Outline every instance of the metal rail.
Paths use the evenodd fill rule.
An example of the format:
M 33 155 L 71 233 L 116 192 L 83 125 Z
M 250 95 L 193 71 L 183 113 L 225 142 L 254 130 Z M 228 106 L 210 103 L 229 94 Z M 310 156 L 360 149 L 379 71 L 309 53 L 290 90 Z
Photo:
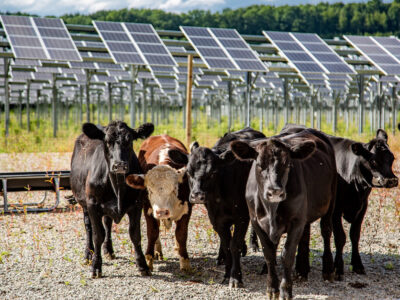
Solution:
M 24 172 L 0 173 L 0 187 L 3 197 L 3 205 L 0 206 L 3 210 L 4 213 L 33 212 L 50 212 L 57 208 L 60 202 L 60 190 L 69 190 L 70 186 L 69 179 L 70 175 L 70 171 L 49 171 L 47 172 Z M 40 202 L 9 204 L 8 199 L 8 194 L 11 192 L 23 192 L 26 191 L 46 191 L 45 195 Z M 47 197 L 47 191 L 54 191 L 56 195 L 55 203 L 49 207 L 41 207 L 44 203 Z M 18 207 L 16 208 L 9 208 L 11 207 Z

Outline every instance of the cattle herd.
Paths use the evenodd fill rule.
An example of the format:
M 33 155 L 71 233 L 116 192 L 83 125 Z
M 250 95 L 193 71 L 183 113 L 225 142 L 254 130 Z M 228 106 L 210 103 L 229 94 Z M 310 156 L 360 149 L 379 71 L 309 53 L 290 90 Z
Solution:
M 226 134 L 211 148 L 200 146 L 197 142 L 191 143 L 190 154 L 180 141 L 167 135 L 150 136 L 154 130 L 153 124 L 146 123 L 135 129 L 129 128 L 124 122 L 114 121 L 104 128 L 90 123 L 83 124 L 83 133 L 76 140 L 71 163 L 71 187 L 75 198 L 82 207 L 86 234 L 85 259 L 91 266 L 92 278 L 102 277 L 102 249 L 105 256 L 111 259 L 115 257 L 111 236 L 112 222 L 119 223 L 126 213 L 129 218 L 129 234 L 134 246 L 136 263 L 143 276 L 151 275 L 154 260 L 163 258 L 159 235 L 161 222 L 168 230 L 175 221 L 175 249 L 178 255 L 182 272 L 191 269 L 187 246 L 188 227 L 193 204 L 201 204 L 206 207 L 210 221 L 220 240 L 220 247 L 216 263 L 225 265 L 224 281 L 234 288 L 243 286 L 240 258 L 247 253 L 245 238 L 250 220 L 252 227 L 250 246 L 258 250 L 258 238 L 265 258 L 263 272 L 267 274 L 267 295 L 269 299 L 292 299 L 292 279 L 293 265 L 297 276 L 306 280 L 310 270 L 309 259 L 310 224 L 319 219 L 324 246 L 322 270 L 324 280 L 343 280 L 344 266 L 342 254 L 346 236 L 342 224 L 342 218 L 351 223 L 350 238 L 352 245 L 351 265 L 354 272 L 361 274 L 365 273 L 358 249 L 361 227 L 368 203 L 368 197 L 373 187 L 390 188 L 398 186 L 398 179 L 392 172 L 394 157 L 387 143 L 388 137 L 384 130 L 379 129 L 374 139 L 367 143 L 360 143 L 348 139 L 332 136 L 313 129 L 291 124 L 286 125 L 278 135 L 268 138 L 262 133 L 249 128 Z M 280 239 L 285 232 L 287 236 L 282 255 L 282 280 L 278 280 L 276 252 Z M 141 248 L 140 219 L 143 211 L 146 220 L 148 243 L 145 256 Z M 138 139 L 145 139 L 137 157 L 133 149 L 133 142 Z M 333 231 L 336 253 L 334 260 L 330 246 Z

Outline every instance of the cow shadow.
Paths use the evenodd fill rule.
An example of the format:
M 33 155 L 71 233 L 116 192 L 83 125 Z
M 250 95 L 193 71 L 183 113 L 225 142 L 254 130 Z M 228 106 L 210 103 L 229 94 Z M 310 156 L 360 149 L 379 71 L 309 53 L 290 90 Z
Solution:
M 367 274 L 362 275 L 352 272 L 351 261 L 351 252 L 345 252 L 343 255 L 345 271 L 344 277 L 342 281 L 327 282 L 322 279 L 322 259 L 323 251 L 310 249 L 310 259 L 311 269 L 307 281 L 301 280 L 294 276 L 293 292 L 300 299 L 308 299 L 308 295 L 312 294 L 330 297 L 334 297 L 336 293 L 346 291 L 350 298 L 358 298 L 361 289 L 374 298 L 396 298 L 400 297 L 400 281 L 396 280 L 400 277 L 400 254 L 383 254 L 376 252 L 369 253 L 361 252 L 360 254 Z M 250 292 L 258 292 L 265 293 L 267 276 L 259 274 L 264 263 L 264 256 L 251 253 L 241 260 L 242 264 L 243 278 L 245 288 Z M 281 280 L 282 271 L 281 264 L 281 257 L 278 255 L 277 264 L 278 275 Z

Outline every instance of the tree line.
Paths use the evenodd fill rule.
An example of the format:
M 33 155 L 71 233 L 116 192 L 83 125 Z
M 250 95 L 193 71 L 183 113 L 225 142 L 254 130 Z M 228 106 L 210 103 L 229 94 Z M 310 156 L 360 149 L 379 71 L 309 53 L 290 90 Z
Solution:
M 326 38 L 348 34 L 364 35 L 368 34 L 381 35 L 400 35 L 400 0 L 386 3 L 381 0 L 371 0 L 363 3 L 328 3 L 322 2 L 314 5 L 310 4 L 293 6 L 289 5 L 278 6 L 264 5 L 256 5 L 235 9 L 227 8 L 221 11 L 213 12 L 206 10 L 193 10 L 186 13 L 175 13 L 152 9 L 136 9 L 104 10 L 85 15 L 79 13 L 62 15 L 61 17 L 67 24 L 91 24 L 92 20 L 150 23 L 158 29 L 173 30 L 179 30 L 179 25 L 188 26 L 215 27 L 224 28 L 236 28 L 241 34 L 261 34 L 261 30 L 308 32 L 316 33 Z

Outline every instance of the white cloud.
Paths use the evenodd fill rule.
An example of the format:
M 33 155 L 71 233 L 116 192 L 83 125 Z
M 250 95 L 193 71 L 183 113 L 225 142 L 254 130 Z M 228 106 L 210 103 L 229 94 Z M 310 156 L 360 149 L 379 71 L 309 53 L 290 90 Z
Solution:
M 212 9 L 216 6 L 224 5 L 226 0 L 205 0 L 201 1 L 197 0 L 118 0 L 37 0 L 2 0 L 1 11 L 8 11 L 15 12 L 17 11 L 42 15 L 61 15 L 67 13 L 73 13 L 77 12 L 84 13 L 92 13 L 99 10 L 106 10 L 128 8 L 141 8 L 160 9 L 175 12 L 180 12 L 195 9 Z

